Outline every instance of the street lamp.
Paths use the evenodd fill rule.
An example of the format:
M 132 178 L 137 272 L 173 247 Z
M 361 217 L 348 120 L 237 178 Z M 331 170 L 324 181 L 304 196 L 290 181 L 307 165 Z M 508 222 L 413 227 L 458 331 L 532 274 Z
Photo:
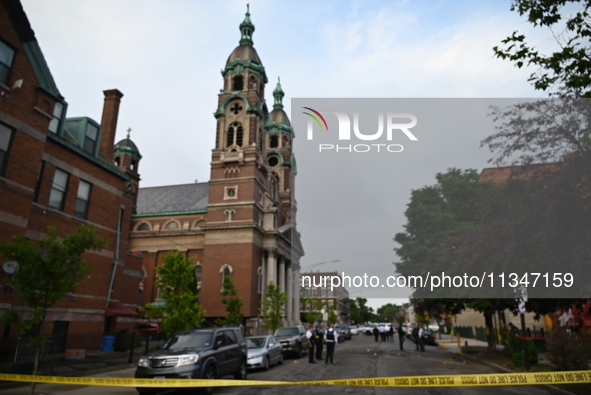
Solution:
M 323 264 L 327 263 L 331 263 L 340 262 L 339 258 L 335 260 L 325 261 L 317 263 L 301 268 L 305 270 L 300 271 L 302 272 L 300 273 L 305 273 L 314 268 Z

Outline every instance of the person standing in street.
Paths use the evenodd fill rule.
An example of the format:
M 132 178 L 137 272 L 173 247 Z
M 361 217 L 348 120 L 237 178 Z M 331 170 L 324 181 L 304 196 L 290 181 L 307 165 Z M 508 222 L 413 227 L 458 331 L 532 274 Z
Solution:
M 413 342 L 414 340 L 416 348 L 415 350 L 419 351 L 419 346 L 418 333 L 419 331 L 418 326 L 414 326 L 412 332 Z
M 376 342 L 380 341 L 378 340 L 379 336 L 379 331 L 376 325 L 375 327 L 374 325 L 373 332 L 375 340 L 375 342 Z
M 314 356 L 314 350 L 315 340 L 314 327 L 312 326 L 311 325 L 306 333 L 306 336 L 308 345 L 309 361 L 309 363 L 315 363 Z
M 423 338 L 424 331 L 423 327 L 420 323 L 419 325 L 418 334 L 418 343 L 420 347 L 420 351 L 425 353 L 425 349 L 422 336 Z
M 328 324 L 328 327 L 324 339 L 326 346 L 326 357 L 325 364 L 329 363 L 334 364 L 334 351 L 337 339 L 336 333 L 332 324 Z
M 405 339 L 404 338 L 405 334 L 401 325 L 397 328 L 397 329 L 399 340 L 399 342 L 400 350 L 403 351 L 403 344 Z
M 318 325 L 316 329 L 315 337 L 316 355 L 316 360 L 322 360 L 322 355 L 324 339 L 324 334 L 325 336 L 324 330 L 322 325 Z

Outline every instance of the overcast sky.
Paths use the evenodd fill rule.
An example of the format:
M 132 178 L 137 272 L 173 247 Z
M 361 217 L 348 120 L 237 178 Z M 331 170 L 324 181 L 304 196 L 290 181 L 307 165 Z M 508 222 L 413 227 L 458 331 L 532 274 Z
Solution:
M 223 83 L 220 72 L 240 38 L 238 26 L 244 18 L 246 2 L 242 1 L 146 0 L 57 1 L 21 0 L 59 90 L 69 104 L 67 117 L 87 116 L 100 122 L 104 90 L 116 88 L 123 93 L 116 141 L 125 138 L 127 128 L 133 129 L 131 136 L 143 156 L 139 168 L 143 187 L 189 183 L 209 180 L 211 152 L 214 144 L 217 95 Z M 253 41 L 270 80 L 266 88 L 267 105 L 272 108 L 272 92 L 279 76 L 285 93 L 286 112 L 290 114 L 292 98 L 490 98 L 543 97 L 526 81 L 532 70 L 515 68 L 511 63 L 494 58 L 492 48 L 516 29 L 535 37 L 537 45 L 543 49 L 553 46 L 554 38 L 544 30 L 533 30 L 525 20 L 510 10 L 508 1 L 275 1 L 250 1 L 251 19 L 255 26 Z M 316 178 L 302 174 L 306 157 L 295 152 L 302 171 L 297 177 L 298 224 L 306 252 L 302 266 L 339 259 L 338 263 L 319 265 L 318 270 L 352 270 L 360 265 L 345 248 L 325 248 L 321 241 L 327 237 L 341 240 L 341 246 L 379 239 L 370 259 L 363 263 L 365 269 L 383 275 L 391 274 L 396 260 L 392 238 L 404 225 L 403 213 L 412 190 L 435 182 L 435 172 L 445 172 L 450 166 L 482 170 L 491 154 L 478 147 L 478 138 L 465 147 L 466 155 L 451 154 L 448 149 L 467 139 L 458 134 L 440 142 L 440 150 L 423 152 L 426 168 L 407 167 L 405 178 L 398 178 L 391 188 L 396 188 L 396 199 L 384 210 L 381 200 L 355 199 L 358 205 L 336 213 L 326 221 L 335 233 L 326 235 L 326 223 L 315 222 L 313 211 Z M 363 185 L 353 185 L 350 192 L 363 191 L 367 197 L 384 185 L 368 178 Z M 376 229 L 366 210 L 361 209 L 365 201 L 383 216 L 383 227 Z M 346 178 L 348 169 L 332 168 L 332 175 Z M 361 290 L 352 290 L 351 296 L 372 297 Z M 296 138 L 304 138 L 304 132 L 296 132 Z M 327 177 L 326 173 L 319 172 L 316 177 Z

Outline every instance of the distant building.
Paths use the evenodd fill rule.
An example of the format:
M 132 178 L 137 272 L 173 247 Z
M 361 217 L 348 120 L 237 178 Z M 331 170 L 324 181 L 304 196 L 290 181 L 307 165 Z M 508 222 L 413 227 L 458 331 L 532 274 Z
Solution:
M 163 258 L 169 251 L 178 250 L 195 259 L 195 271 L 200 289 L 200 303 L 206 311 L 206 318 L 210 324 L 227 315 L 220 294 L 225 276 L 231 276 L 244 303 L 242 311 L 246 318 L 247 333 L 255 333 L 261 323 L 259 319 L 261 302 L 269 283 L 277 284 L 287 295 L 284 322 L 289 325 L 299 323 L 299 293 L 298 286 L 299 260 L 303 252 L 296 226 L 296 203 L 294 197 L 296 163 L 292 150 L 293 130 L 282 103 L 284 93 L 279 82 L 273 92 L 274 104 L 270 113 L 265 102 L 265 87 L 268 81 L 264 67 L 253 45 L 252 36 L 254 28 L 248 11 L 244 20 L 240 25 L 240 44 L 232 51 L 222 72 L 223 82 L 217 100 L 215 140 L 211 160 L 211 177 L 209 182 L 144 188 L 139 191 L 137 210 L 133 220 L 132 249 L 140 252 L 144 258 L 145 276 L 142 284 L 144 304 L 159 302 L 159 291 L 155 286 L 155 268 L 163 263 Z
M 137 312 L 139 285 L 142 278 L 142 261 L 140 257 L 129 253 L 129 229 L 135 208 L 139 179 L 138 166 L 142 155 L 129 137 L 115 144 L 117 120 L 122 93 L 115 89 L 104 91 L 104 104 L 101 122 L 85 117 L 67 118 L 68 105 L 58 89 L 21 4 L 18 0 L 5 0 L 0 3 L 0 120 L 0 240 L 7 241 L 17 234 L 24 234 L 28 239 L 39 240 L 47 233 L 48 227 L 56 227 L 61 236 L 68 234 L 84 224 L 94 225 L 101 236 L 109 239 L 109 245 L 101 252 L 88 252 L 83 256 L 91 264 L 90 279 L 82 282 L 66 299 L 57 303 L 49 312 L 47 319 L 52 322 L 50 329 L 54 337 L 65 337 L 69 334 L 102 335 L 126 327 L 133 327 L 132 321 L 139 316 Z M 9 309 L 15 309 L 21 319 L 27 319 L 29 311 L 7 282 L 14 270 L 5 267 L 0 273 L 0 316 Z M 4 335 L 15 336 L 14 329 L 3 327 Z
M 323 313 L 323 321 L 327 321 L 328 315 L 331 311 L 336 314 L 340 323 L 345 324 L 349 324 L 349 293 L 344 286 L 332 287 L 329 278 L 335 276 L 340 277 L 338 271 L 330 272 L 320 272 L 305 273 L 301 273 L 300 306 L 300 311 L 303 313 L 314 311 Z

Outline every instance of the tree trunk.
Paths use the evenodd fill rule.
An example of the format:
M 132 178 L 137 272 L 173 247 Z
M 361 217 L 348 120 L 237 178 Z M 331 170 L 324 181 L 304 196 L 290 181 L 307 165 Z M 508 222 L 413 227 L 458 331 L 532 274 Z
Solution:
M 41 345 L 36 345 L 35 350 L 34 364 L 33 367 L 32 375 L 37 375 L 39 364 L 41 348 Z M 30 395 L 34 395 L 37 383 L 31 383 L 31 390 Z
M 487 330 L 487 336 L 488 350 L 491 351 L 495 351 L 496 349 L 496 341 L 494 328 L 493 321 L 493 317 L 494 311 L 490 310 L 486 310 L 484 313 L 486 330 Z

